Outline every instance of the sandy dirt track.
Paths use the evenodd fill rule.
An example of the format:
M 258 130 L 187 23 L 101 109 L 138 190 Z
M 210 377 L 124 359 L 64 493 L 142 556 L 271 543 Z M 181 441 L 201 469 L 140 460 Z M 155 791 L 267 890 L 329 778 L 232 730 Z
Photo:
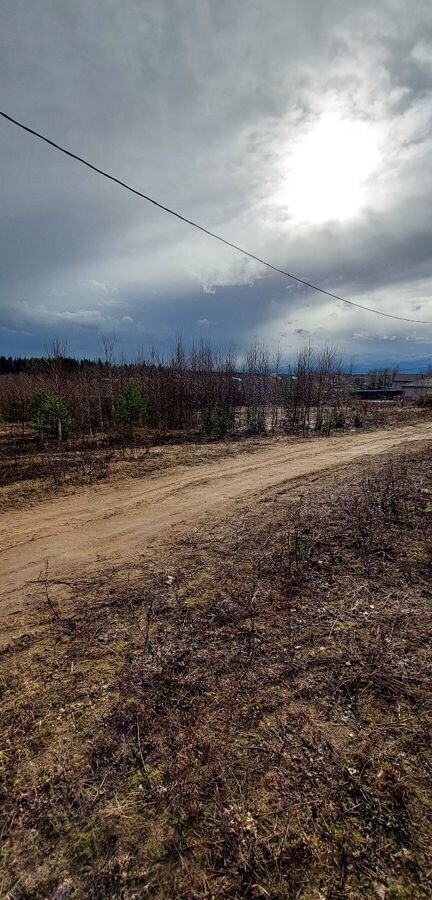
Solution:
M 320 440 L 278 441 L 252 453 L 241 453 L 237 458 L 189 467 L 179 466 L 168 473 L 85 489 L 73 495 L 47 500 L 28 510 L 9 511 L 1 517 L 0 542 L 0 614 L 17 610 L 31 596 L 31 583 L 38 578 L 48 559 L 51 576 L 72 577 L 100 569 L 105 565 L 136 562 L 157 541 L 170 538 L 195 526 L 198 521 L 211 515 L 219 517 L 233 511 L 235 503 L 318 472 L 346 464 L 362 457 L 378 455 L 412 442 L 432 439 L 432 424 L 423 424 L 385 432 L 345 435 Z

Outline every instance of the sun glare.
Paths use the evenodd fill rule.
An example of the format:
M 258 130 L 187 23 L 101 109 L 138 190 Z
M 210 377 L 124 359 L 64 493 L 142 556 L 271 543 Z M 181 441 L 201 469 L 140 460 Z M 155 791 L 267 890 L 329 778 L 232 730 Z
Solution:
M 282 202 L 290 215 L 299 221 L 317 224 L 332 220 L 343 221 L 355 216 L 361 209 L 367 198 L 367 180 L 376 169 L 380 159 L 376 137 L 372 127 L 363 122 L 346 121 L 333 113 L 324 116 L 294 148 L 289 159 L 285 177 Z

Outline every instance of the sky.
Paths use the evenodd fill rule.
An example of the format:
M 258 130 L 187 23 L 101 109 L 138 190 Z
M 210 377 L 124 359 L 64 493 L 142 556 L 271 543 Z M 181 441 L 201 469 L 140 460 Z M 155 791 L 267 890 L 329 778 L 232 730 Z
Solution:
M 0 109 L 144 192 L 264 259 L 324 288 L 388 313 L 432 322 L 432 5 L 429 0 L 235 0 L 73 0 L 3 0 L 0 11 Z M 217 346 L 234 342 L 240 354 L 249 343 L 262 342 L 288 363 L 303 343 L 334 345 L 354 369 L 397 364 L 411 372 L 432 362 L 432 325 L 408 324 L 358 310 L 303 287 L 234 252 L 68 159 L 0 118 L 0 354 L 41 356 L 55 336 L 66 342 L 70 355 L 99 356 L 103 335 L 115 340 L 115 354 L 131 359 L 152 344 L 165 353 L 179 333 L 188 342 L 204 339 Z

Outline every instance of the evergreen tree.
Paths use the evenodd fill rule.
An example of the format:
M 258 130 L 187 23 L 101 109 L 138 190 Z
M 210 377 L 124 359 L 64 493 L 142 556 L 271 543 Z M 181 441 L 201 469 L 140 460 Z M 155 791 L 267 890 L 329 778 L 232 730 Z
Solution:
M 57 437 L 60 441 L 65 437 L 69 429 L 69 412 L 66 402 L 54 392 L 38 392 L 33 396 L 31 404 L 31 422 L 40 434 L 46 437 Z
M 147 411 L 147 403 L 138 385 L 134 381 L 130 381 L 125 390 L 118 397 L 115 409 L 115 416 L 118 424 L 125 428 L 131 433 L 133 433 L 134 428 L 142 425 Z

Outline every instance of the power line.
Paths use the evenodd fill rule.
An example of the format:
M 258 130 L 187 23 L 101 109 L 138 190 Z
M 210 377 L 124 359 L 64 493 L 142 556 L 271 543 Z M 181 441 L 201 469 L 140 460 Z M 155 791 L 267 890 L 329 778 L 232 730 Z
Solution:
M 391 319 L 422 325 L 432 325 L 432 322 L 419 320 L 387 313 L 361 304 L 326 290 L 274 265 L 230 241 L 161 203 L 94 165 L 85 159 L 63 147 L 52 140 L 10 116 L 4 112 L 0 111 L 0 115 L 6 120 L 41 140 L 60 152 L 77 161 L 98 174 L 117 184 L 123 188 L 169 214 L 229 247 L 252 259 L 265 267 L 293 280 L 312 290 L 356 308 Z

